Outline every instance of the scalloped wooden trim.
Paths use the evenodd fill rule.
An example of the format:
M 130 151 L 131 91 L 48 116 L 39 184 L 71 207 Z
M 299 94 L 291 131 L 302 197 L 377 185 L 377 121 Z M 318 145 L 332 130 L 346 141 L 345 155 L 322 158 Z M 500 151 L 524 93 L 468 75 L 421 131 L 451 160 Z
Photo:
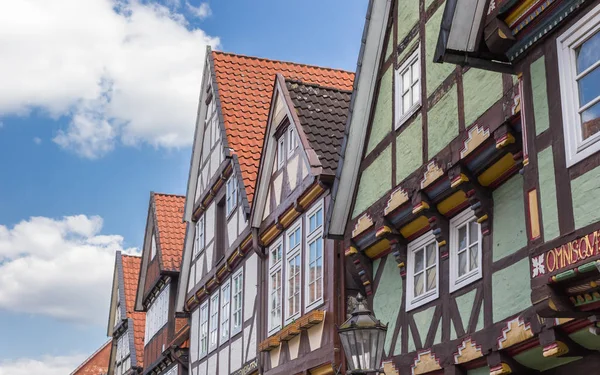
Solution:
M 358 219 L 352 232 L 352 238 L 356 237 L 374 225 L 374 223 L 372 219 L 368 214 L 364 214 Z
M 391 193 L 390 197 L 384 210 L 384 215 L 387 215 L 405 203 L 409 201 L 409 196 L 407 191 L 400 187 Z
M 461 160 L 462 159 L 473 151 L 486 140 L 488 139 L 490 135 L 489 130 L 484 127 L 479 127 L 479 125 L 475 125 L 469 129 L 468 133 L 468 137 L 463 143 L 463 147 L 460 153 Z

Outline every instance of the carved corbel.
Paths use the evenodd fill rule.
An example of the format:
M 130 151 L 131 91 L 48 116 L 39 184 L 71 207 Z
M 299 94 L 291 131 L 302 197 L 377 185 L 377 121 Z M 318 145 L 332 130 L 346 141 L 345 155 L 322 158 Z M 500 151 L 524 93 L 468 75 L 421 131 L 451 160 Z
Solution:
M 564 295 L 558 293 L 549 284 L 544 284 L 532 289 L 531 296 L 531 300 L 537 314 L 542 317 L 547 318 L 584 318 L 590 315 L 588 312 L 577 311 Z
M 505 353 L 497 351 L 493 351 L 487 356 L 487 360 L 488 366 L 490 370 L 490 375 L 527 374 L 534 372 L 521 364 Z
M 555 328 L 551 327 L 543 330 L 540 332 L 539 337 L 540 344 L 543 348 L 543 357 L 560 357 L 568 354 L 569 357 L 578 356 L 585 356 L 590 354 L 594 351 L 585 348 L 574 341 L 571 338 Z
M 436 239 L 442 260 L 443 259 L 447 258 L 449 254 L 448 246 L 449 236 L 449 223 L 445 216 L 439 213 L 433 204 L 430 203 L 424 192 L 418 191 L 413 195 L 412 200 L 413 214 L 418 215 L 423 215 L 428 219 L 429 227 L 432 231 Z
M 406 277 L 407 247 L 406 241 L 402 238 L 398 237 L 390 240 L 391 251 L 397 263 L 397 265 L 400 271 L 400 274 L 403 279 Z
M 478 180 L 464 167 L 461 165 L 456 165 L 449 169 L 448 174 L 452 188 L 456 188 L 464 192 L 468 200 L 470 206 L 477 218 L 477 222 L 481 225 L 481 231 L 484 236 L 491 233 L 491 209 L 493 205 L 490 191 L 479 184 Z
M 600 315 L 595 315 L 588 317 L 589 318 L 587 319 L 593 323 L 593 325 L 589 327 L 589 332 L 593 334 L 594 335 L 599 336 L 600 334 Z
M 364 293 L 368 296 L 372 295 L 372 276 L 370 270 L 364 265 L 368 264 L 367 262 L 367 257 L 363 253 L 359 251 L 355 244 L 351 244 L 345 251 L 345 256 L 349 258 L 354 266 L 361 283 L 364 290 Z

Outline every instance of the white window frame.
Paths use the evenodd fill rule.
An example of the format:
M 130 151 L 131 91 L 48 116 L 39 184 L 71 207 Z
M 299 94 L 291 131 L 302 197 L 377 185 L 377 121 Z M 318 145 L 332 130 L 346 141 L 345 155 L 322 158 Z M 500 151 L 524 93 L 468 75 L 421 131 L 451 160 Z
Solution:
M 295 127 L 291 124 L 289 125 L 288 134 L 288 157 L 291 157 L 298 146 L 298 139 L 296 135 L 296 131 Z
M 153 231 L 151 239 L 151 259 L 152 261 L 155 257 L 157 252 L 156 238 L 155 237 L 154 231 Z
M 439 281 L 440 277 L 439 268 L 439 249 L 433 233 L 431 231 L 418 238 L 408 244 L 407 255 L 407 272 L 406 307 L 406 311 L 409 311 L 426 304 L 438 298 L 439 298 Z M 414 296 L 414 270 L 415 252 L 423 248 L 431 242 L 435 242 L 436 264 L 436 286 L 435 290 L 424 295 L 417 297 Z
M 282 265 L 285 252 L 283 242 L 283 236 L 279 236 L 281 237 L 273 243 L 269 248 L 269 257 L 268 302 L 268 333 L 269 335 L 277 331 L 282 328 L 282 313 L 284 305 L 284 290 L 283 269 Z M 280 274 L 279 299 L 279 309 L 278 314 L 279 318 L 278 321 L 273 321 L 272 314 L 273 310 L 275 309 L 273 305 L 271 296 L 273 289 L 272 276 L 279 272 Z M 281 254 L 278 260 L 274 262 L 271 253 L 273 249 L 278 247 L 281 247 Z
M 194 250 L 193 254 L 194 258 L 198 255 L 204 250 L 205 246 L 205 232 L 204 215 L 201 215 L 198 220 L 195 224 L 195 233 L 194 246 Z
M 324 289 L 324 273 L 325 261 L 324 257 L 325 251 L 325 239 L 323 238 L 324 206 L 322 198 L 321 200 L 312 206 L 306 214 L 306 226 L 305 255 L 306 260 L 305 275 L 305 284 L 304 288 L 305 298 L 305 313 L 317 307 L 323 303 Z M 321 260 L 322 264 L 321 275 L 321 297 L 314 300 L 315 301 L 310 301 L 310 283 L 311 285 L 310 270 L 311 261 L 310 256 L 310 244 L 321 240 Z M 321 211 L 321 221 L 320 226 L 317 221 L 317 226 L 311 233 L 310 222 L 311 217 L 316 215 L 320 209 Z
M 209 301 L 207 300 L 200 306 L 199 313 L 200 317 L 199 318 L 199 358 L 202 358 L 208 354 L 209 342 Z M 205 344 L 203 344 L 203 340 L 205 340 Z
M 279 169 L 283 167 L 285 163 L 286 158 L 285 143 L 285 136 L 286 132 L 284 132 L 277 140 L 277 169 Z
M 395 129 L 397 129 L 403 125 L 410 117 L 420 109 L 421 105 L 422 79 L 420 60 L 420 47 L 418 44 L 416 51 L 394 72 L 395 76 L 395 112 L 396 116 L 395 123 Z M 402 112 L 402 100 L 403 86 L 402 73 L 411 68 L 415 63 L 419 70 L 419 77 L 416 83 L 419 88 L 419 93 L 418 100 L 406 111 Z M 415 84 L 411 82 L 411 87 L 409 91 L 412 99 L 413 87 Z
M 209 321 L 209 353 L 216 349 L 219 345 L 219 314 L 220 310 L 219 297 L 219 293 L 217 292 L 210 298 Z M 214 343 L 213 340 L 213 332 L 214 334 Z
M 123 374 L 127 372 L 131 368 L 130 345 L 129 334 L 129 330 L 126 330 L 116 341 L 117 343 L 115 353 L 114 365 L 115 369 L 115 374 Z
M 234 273 L 231 279 L 231 324 L 231 335 L 232 337 L 242 331 L 243 322 L 244 284 L 243 272 L 243 268 L 241 268 L 236 272 Z M 238 285 L 237 281 L 239 280 L 239 290 L 237 290 Z M 236 304 L 239 303 L 239 306 Z
M 598 5 L 557 38 L 557 49 L 562 110 L 566 165 L 570 167 L 595 153 L 600 151 L 600 131 L 583 141 L 582 135 L 579 100 L 579 91 L 576 79 L 576 61 L 575 50 L 592 36 L 600 31 L 600 5 Z M 598 102 L 596 98 L 583 108 L 589 108 Z M 600 61 L 586 70 L 582 75 L 600 65 Z
M 302 312 L 302 303 L 303 285 L 302 274 L 303 270 L 302 249 L 303 244 L 302 221 L 302 216 L 285 232 L 285 280 L 282 280 L 283 288 L 285 291 L 285 298 L 282 304 L 285 310 L 285 324 L 287 324 L 300 316 Z M 289 263 L 289 260 L 298 256 L 300 259 L 300 271 L 299 269 L 300 280 L 298 302 L 300 306 L 298 306 L 298 311 L 292 314 L 289 313 L 289 304 L 291 295 L 291 291 L 289 287 L 289 282 L 291 274 Z M 290 241 L 289 236 L 297 231 L 295 230 L 299 230 L 300 236 L 299 240 L 293 248 L 290 245 Z
M 145 345 L 165 326 L 168 320 L 170 292 L 170 284 L 167 284 L 159 293 L 149 306 L 146 313 L 145 341 Z
M 459 237 L 459 229 L 472 221 L 476 221 L 477 219 L 474 213 L 471 209 L 466 209 L 450 220 L 450 238 L 450 292 L 453 292 L 470 284 L 482 278 L 482 243 L 483 237 L 481 231 L 481 226 L 477 222 L 478 234 L 478 267 L 475 269 L 460 277 L 458 275 L 459 271 L 458 267 Z M 469 236 L 468 231 L 466 236 Z M 468 262 L 471 260 L 468 257 Z
M 236 175 L 232 174 L 227 181 L 226 186 L 226 215 L 229 216 L 237 206 L 238 197 L 237 191 L 238 189 Z
M 231 330 L 230 329 L 231 300 L 231 286 L 229 278 L 221 287 L 220 291 L 221 295 L 220 310 L 220 333 L 219 335 L 220 337 L 219 342 L 221 346 L 224 343 L 229 340 Z

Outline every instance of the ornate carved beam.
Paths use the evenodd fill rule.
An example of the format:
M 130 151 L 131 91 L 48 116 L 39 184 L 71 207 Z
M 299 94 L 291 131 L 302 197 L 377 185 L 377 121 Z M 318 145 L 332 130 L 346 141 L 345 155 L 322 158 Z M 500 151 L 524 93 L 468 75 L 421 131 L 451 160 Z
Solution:
M 477 218 L 477 222 L 481 225 L 481 231 L 484 236 L 491 233 L 491 215 L 493 204 L 490 188 L 489 190 L 480 185 L 477 179 L 463 166 L 458 164 L 449 169 L 448 174 L 452 188 L 456 188 L 463 191 L 467 197 L 470 206 Z
M 449 256 L 448 244 L 449 240 L 449 223 L 445 216 L 439 213 L 433 204 L 430 203 L 426 195 L 423 191 L 418 191 L 412 196 L 411 201 L 414 215 L 423 215 L 428 219 L 429 227 L 432 231 L 436 239 L 442 260 Z

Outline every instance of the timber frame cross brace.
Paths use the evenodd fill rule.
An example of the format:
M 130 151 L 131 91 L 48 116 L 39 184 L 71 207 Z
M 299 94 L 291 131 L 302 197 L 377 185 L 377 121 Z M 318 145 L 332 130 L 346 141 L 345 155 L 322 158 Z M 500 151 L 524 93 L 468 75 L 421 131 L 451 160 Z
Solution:
M 484 236 L 491 234 L 491 215 L 493 203 L 490 190 L 485 188 L 479 184 L 478 180 L 462 165 L 458 164 L 448 169 L 448 175 L 450 182 L 452 188 L 456 188 L 464 192 L 468 200 L 470 207 L 477 218 L 477 222 L 481 225 L 481 231 Z

